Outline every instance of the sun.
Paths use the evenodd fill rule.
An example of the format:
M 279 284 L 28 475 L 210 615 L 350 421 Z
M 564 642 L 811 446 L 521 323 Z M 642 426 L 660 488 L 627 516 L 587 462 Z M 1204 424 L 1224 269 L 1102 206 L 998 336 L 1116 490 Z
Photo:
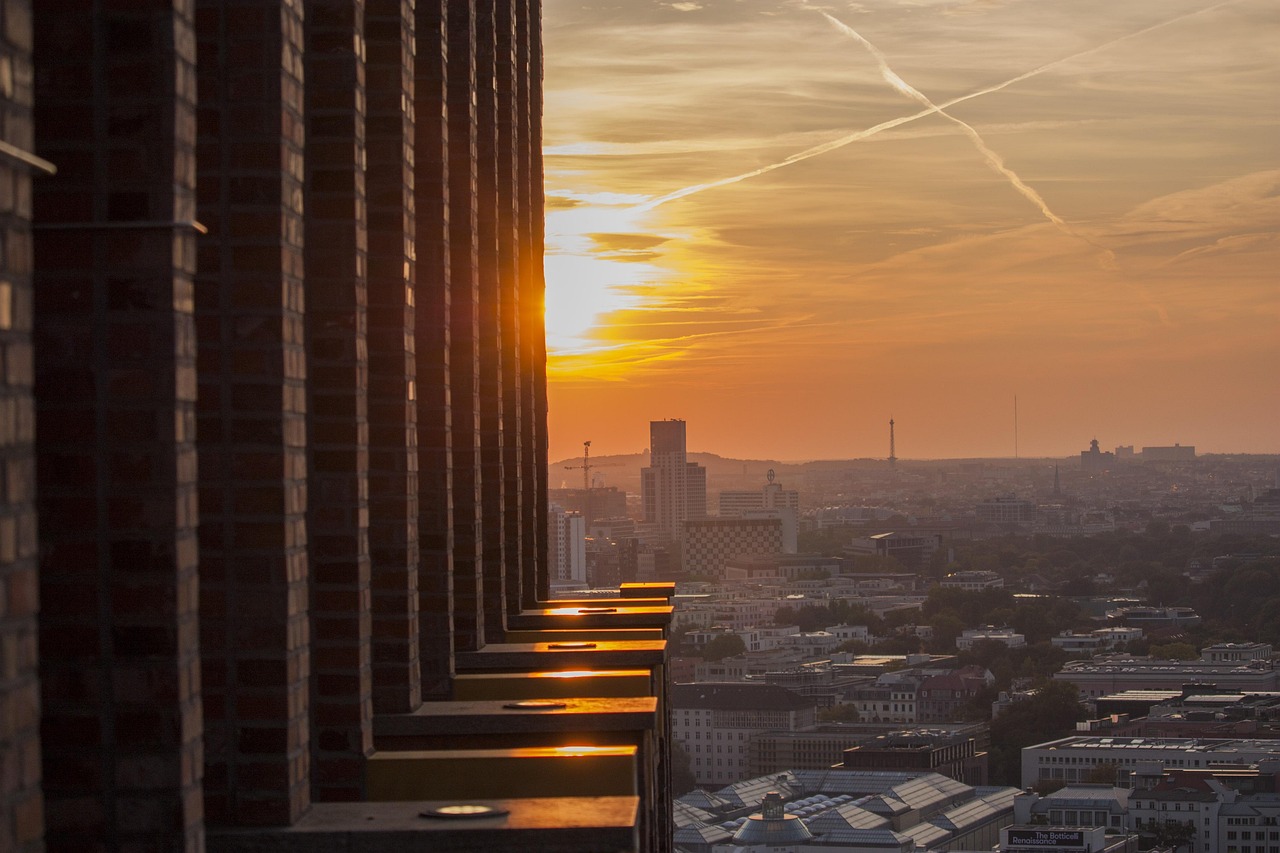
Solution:
M 602 237 L 642 232 L 647 212 L 636 208 L 645 198 L 605 194 L 583 195 L 565 193 L 560 199 L 572 206 L 547 210 L 544 267 L 546 282 L 545 311 L 546 336 L 549 355 L 581 355 L 617 346 L 597 333 L 611 314 L 641 306 L 640 287 L 665 279 L 670 273 L 645 259 L 607 245 Z

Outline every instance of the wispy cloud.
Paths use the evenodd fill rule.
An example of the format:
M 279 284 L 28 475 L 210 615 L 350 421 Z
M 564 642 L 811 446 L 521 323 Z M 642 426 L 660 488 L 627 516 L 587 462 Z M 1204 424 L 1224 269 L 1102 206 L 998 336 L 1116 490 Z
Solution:
M 779 161 L 736 175 L 708 182 L 688 186 L 649 200 L 638 206 L 643 209 L 650 209 L 698 193 L 736 183 L 763 175 L 775 170 L 835 151 L 888 130 L 946 110 L 961 103 L 992 94 L 1045 73 L 1054 69 L 1164 28 L 1236 3 L 1241 0 L 1226 0 L 1220 3 L 1156 23 L 1063 58 L 1039 66 L 1002 82 L 959 97 L 953 98 L 910 115 L 888 120 L 863 130 L 853 132 L 791 155 Z
M 1037 191 L 1026 184 L 1016 172 L 1006 165 L 1002 157 L 990 148 L 975 128 L 940 107 L 893 71 L 882 52 L 851 27 L 824 11 L 823 15 L 836 29 L 861 43 L 874 58 L 884 79 L 897 90 L 957 125 L 969 138 L 993 171 L 1005 178 L 1013 188 L 1038 208 L 1042 215 L 1066 234 L 1081 240 L 1103 251 L 1104 265 L 1109 268 L 1115 268 L 1115 256 L 1113 252 L 1090 238 L 1081 234 L 1050 209 L 1049 205 Z

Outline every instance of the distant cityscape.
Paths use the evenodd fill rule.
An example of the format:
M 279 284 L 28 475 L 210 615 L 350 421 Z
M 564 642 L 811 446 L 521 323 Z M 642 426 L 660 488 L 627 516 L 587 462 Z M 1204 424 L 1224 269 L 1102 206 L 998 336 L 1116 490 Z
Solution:
M 946 558 L 958 543 L 1016 534 L 1071 538 L 1145 529 L 1152 522 L 1184 526 L 1194 533 L 1280 534 L 1280 455 L 1197 455 L 1194 445 L 1101 448 L 1096 438 L 1074 459 L 912 460 L 894 458 L 789 463 L 767 460 L 740 460 L 687 451 L 684 420 L 651 421 L 651 449 L 642 454 L 590 456 L 590 441 L 583 457 L 552 462 L 549 472 L 554 576 L 563 584 L 608 587 L 626 581 L 708 579 L 752 573 L 742 559 L 830 550 L 831 541 L 846 532 L 866 534 L 846 537 L 837 557 L 892 557 L 909 570 Z
M 1095 853 L 1155 849 L 1205 853 L 1280 853 L 1280 679 L 1274 652 L 1280 629 L 1280 456 L 1198 455 L 1191 445 L 1103 450 L 1096 439 L 1072 459 L 917 461 L 896 458 L 787 464 L 687 452 L 684 420 L 652 421 L 650 450 L 637 456 L 585 455 L 550 466 L 551 572 L 556 593 L 588 596 L 626 583 L 675 582 L 671 684 L 676 848 L 691 851 L 769 850 L 1051 850 Z

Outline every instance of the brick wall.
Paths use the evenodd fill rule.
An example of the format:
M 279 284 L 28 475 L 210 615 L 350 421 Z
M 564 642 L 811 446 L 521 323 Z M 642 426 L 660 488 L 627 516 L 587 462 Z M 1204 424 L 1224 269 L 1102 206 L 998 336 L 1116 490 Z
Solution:
M 0 591 L 0 650 L 6 663 L 0 673 L 0 849 L 22 852 L 39 850 L 42 825 L 41 767 L 38 728 L 39 689 L 36 658 L 37 600 L 34 416 L 32 342 L 31 222 L 31 165 L 8 154 L 0 157 Z M 31 28 L 29 3 L 23 0 L 0 7 L 0 124 L 5 142 L 26 153 L 32 150 Z
M 526 506 L 522 478 L 525 449 L 522 442 L 524 420 L 523 394 L 521 284 L 528 273 L 522 268 L 521 227 L 529 222 L 528 199 L 523 182 L 521 153 L 528 157 L 527 79 L 523 76 L 526 68 L 520 64 L 528 52 L 520 45 L 529 36 L 517 27 L 523 25 L 520 10 L 528 0 L 504 0 L 495 4 L 495 70 L 496 106 L 495 182 L 499 193 L 497 213 L 498 269 L 500 335 L 504 345 L 500 367 L 503 393 L 502 432 L 504 539 L 506 543 L 504 579 L 506 611 L 517 612 L 522 604 L 523 567 L 531 558 L 524 544 Z
M 372 752 L 371 607 L 369 529 L 369 439 L 368 404 L 369 364 L 367 326 L 366 82 L 363 0 L 311 0 L 306 9 L 305 31 L 306 179 L 304 249 L 306 292 L 308 456 L 308 525 L 312 658 L 310 735 L 313 798 L 327 801 L 364 799 L 364 759 Z
M 519 344 L 521 361 L 521 419 L 522 541 L 526 557 L 521 563 L 521 594 L 524 607 L 549 597 L 549 576 L 541 568 L 548 564 L 548 547 L 545 521 L 548 509 L 547 470 L 545 339 L 542 320 L 545 288 L 543 277 L 543 172 L 541 146 L 542 92 L 541 20 L 542 8 L 540 0 L 516 0 L 517 57 L 520 111 L 517 115 L 518 173 L 516 186 L 521 196 L 519 234 L 521 280 L 518 303 L 522 326 Z
M 205 720 L 205 801 L 210 822 L 241 824 L 289 824 L 310 804 L 310 626 L 308 621 L 306 375 L 303 252 L 304 118 L 302 0 L 198 0 L 197 11 L 199 102 L 199 215 L 210 231 L 200 242 L 196 313 L 199 345 L 200 611 Z
M 415 303 L 418 289 L 415 244 L 415 204 L 414 13 L 412 0 L 367 0 L 365 35 L 368 60 L 367 183 L 369 200 L 370 398 L 370 532 L 373 562 L 373 664 L 375 709 L 380 712 L 407 712 L 419 704 L 421 696 L 418 638 L 419 505 L 418 392 Z
M 542 336 L 540 3 L 521 0 L 0 0 L 0 131 L 0 246 L 0 658 L 0 849 L 204 849 L 206 828 L 293 826 L 317 802 L 361 799 L 373 713 L 402 713 L 449 694 L 455 652 L 501 638 L 505 614 L 546 593 L 546 404 Z M 32 147 L 60 168 L 31 189 Z
M 450 375 L 449 155 L 446 110 L 448 0 L 418 0 L 415 9 L 417 48 L 414 77 L 415 149 L 415 241 L 417 260 L 415 343 L 418 394 L 420 657 L 423 697 L 448 698 L 453 670 L 453 505 L 450 400 Z
M 171 849 L 199 849 L 202 842 L 200 708 L 196 594 L 195 354 L 192 313 L 194 259 L 194 46 L 189 8 L 171 3 L 142 2 L 71 16 L 61 3 L 40 4 L 35 11 L 36 130 L 39 147 L 61 170 L 37 185 L 35 254 L 39 511 L 44 780 L 48 850 L 81 850 L 84 835 L 98 835 L 114 846 L 155 839 Z
M 451 0 L 448 12 L 448 67 L 447 100 L 449 164 L 450 330 L 450 377 L 454 531 L 453 596 L 455 650 L 474 650 L 484 644 L 480 486 L 479 357 L 479 291 L 478 260 L 476 17 L 475 0 Z
M 476 0 L 476 163 L 478 311 L 478 390 L 482 540 L 482 568 L 485 638 L 490 642 L 502 640 L 505 623 L 505 498 L 503 421 L 505 392 L 502 368 L 504 347 L 501 288 L 503 282 L 501 226 L 503 206 L 508 208 L 506 242 L 509 247 L 515 243 L 510 212 L 514 205 L 514 193 L 500 183 L 499 163 L 498 86 L 499 68 L 496 0 Z M 509 55 L 501 70 L 509 83 L 511 68 Z M 510 52 L 509 32 L 506 48 Z

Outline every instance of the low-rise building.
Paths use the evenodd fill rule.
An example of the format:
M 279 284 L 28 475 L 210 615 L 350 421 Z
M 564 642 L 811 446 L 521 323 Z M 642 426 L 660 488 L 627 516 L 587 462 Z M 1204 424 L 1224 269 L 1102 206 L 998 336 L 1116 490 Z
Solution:
M 983 741 L 974 735 L 938 729 L 920 728 L 894 732 L 879 736 L 844 750 L 842 762 L 845 769 L 879 770 L 919 770 L 939 773 L 970 785 L 986 785 L 988 776 L 988 755 Z
M 1053 826 L 1049 825 L 1015 825 L 1002 830 L 996 853 L 1136 853 L 1138 846 L 1138 838 L 1130 834 L 1109 834 L 1106 828 L 1074 825 Z
M 752 736 L 749 769 L 752 775 L 765 775 L 789 769 L 800 770 L 821 770 L 843 765 L 845 749 L 903 730 L 901 726 L 891 723 L 841 722 L 837 723 L 822 723 L 810 730 L 792 732 L 772 731 Z M 975 753 L 987 753 L 990 741 L 989 726 L 985 723 L 933 724 L 927 728 L 941 738 L 965 738 L 973 740 Z M 935 771 L 948 775 L 945 768 Z
M 851 687 L 844 692 L 843 703 L 855 707 L 862 721 L 913 723 L 917 722 L 917 692 L 922 679 L 917 673 L 891 672 L 879 676 L 874 683 Z
M 695 779 L 700 785 L 729 784 L 747 776 L 750 735 L 773 730 L 793 731 L 813 726 L 816 721 L 816 701 L 776 685 L 753 683 L 702 683 L 671 685 L 672 738 L 681 745 L 690 758 Z
M 1234 801 L 1236 793 L 1214 778 L 1178 773 L 1164 777 L 1162 773 L 1157 783 L 1152 786 L 1135 788 L 1130 799 L 1129 827 L 1156 840 L 1156 836 L 1178 835 L 1180 841 L 1184 837 L 1191 853 L 1218 853 L 1217 823 L 1224 800 Z
M 743 781 L 712 792 L 692 791 L 676 801 L 676 835 L 681 847 L 697 853 L 716 851 L 760 851 L 799 853 L 855 851 L 859 853 L 911 853 L 918 850 L 989 850 L 998 842 L 1001 830 L 1013 821 L 1013 802 L 1018 792 L 1012 788 L 978 789 L 937 774 L 906 772 L 828 769 L 791 771 Z M 768 818 L 760 804 L 768 803 Z
M 1036 504 L 1030 501 L 1020 500 L 1013 492 L 996 496 L 975 506 L 975 513 L 978 521 L 982 523 L 1009 526 L 1032 524 L 1036 519 Z
M 1110 627 L 1081 632 L 1065 631 L 1051 639 L 1051 644 L 1069 653 L 1078 654 L 1082 653 L 1091 655 L 1116 648 L 1144 636 L 1140 627 Z
M 1118 831 L 1127 827 L 1130 808 L 1130 789 L 1101 783 L 1073 783 L 1043 795 L 1029 792 L 1019 797 L 1015 804 L 1015 818 L 1020 824 L 1037 823 L 1062 826 L 1097 827 Z
M 1003 588 L 1004 582 L 1001 576 L 992 571 L 962 571 L 949 574 L 939 583 L 942 588 L 956 588 L 966 591 L 980 591 L 988 589 Z
M 1251 643 L 1221 643 L 1206 647 L 1202 650 L 1201 659 L 1210 663 L 1232 663 L 1237 664 L 1255 661 L 1271 661 L 1273 657 L 1273 648 L 1271 644 L 1258 642 Z
M 1181 607 L 1124 606 L 1106 612 L 1107 618 L 1115 624 L 1146 628 L 1185 627 L 1200 624 L 1201 618 L 1193 608 Z
M 957 649 L 964 650 L 970 649 L 977 643 L 984 641 L 997 642 L 1009 648 L 1020 648 L 1026 645 L 1025 635 L 1015 632 L 1012 628 L 987 626 L 982 628 L 972 629 L 965 629 L 960 636 L 956 637 L 955 642 Z
M 807 578 L 820 578 L 838 574 L 843 564 L 840 558 L 823 556 L 819 554 L 758 553 L 731 557 L 724 560 L 722 574 L 725 581 L 737 581 L 771 579 L 787 582 Z
M 921 681 L 917 696 L 917 717 L 920 722 L 931 723 L 951 720 L 966 706 L 973 701 L 982 690 L 994 682 L 994 676 L 983 667 L 974 665 L 927 676 Z
M 1183 685 L 1191 683 L 1214 684 L 1223 689 L 1246 692 L 1273 691 L 1280 689 L 1280 676 L 1271 660 L 1250 660 L 1246 663 L 1235 661 L 1182 661 L 1115 655 L 1068 662 L 1052 678 L 1072 683 L 1087 697 L 1094 698 L 1129 690 L 1180 690 Z
M 925 535 L 895 531 L 890 531 L 852 540 L 844 549 L 844 553 L 852 557 L 869 556 L 892 558 L 908 569 L 917 570 L 925 566 L 941 545 L 941 537 L 937 535 Z
M 1140 766 L 1155 762 L 1169 770 L 1183 769 L 1206 770 L 1217 768 L 1244 767 L 1260 761 L 1280 758 L 1280 741 L 1261 739 L 1187 739 L 1076 735 L 1027 747 L 1022 750 L 1022 787 L 1091 781 L 1100 767 L 1115 775 L 1117 780 L 1132 775 Z

